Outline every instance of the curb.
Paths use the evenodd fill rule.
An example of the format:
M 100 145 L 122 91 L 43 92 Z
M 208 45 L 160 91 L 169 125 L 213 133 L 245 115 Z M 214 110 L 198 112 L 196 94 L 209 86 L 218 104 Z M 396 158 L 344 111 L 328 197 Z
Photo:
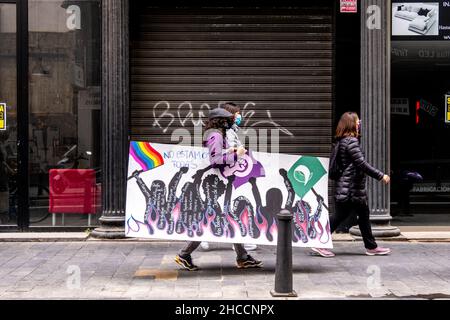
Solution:
M 125 243 L 132 242 L 163 243 L 177 243 L 175 242 L 183 243 L 186 241 L 182 240 L 152 239 L 144 238 L 133 238 L 111 239 L 101 239 L 92 237 L 89 233 L 77 233 L 69 232 L 65 233 L 61 232 L 48 233 L 44 232 L 40 233 L 14 232 L 16 233 L 0 233 L 0 242 L 121 242 Z M 430 243 L 435 242 L 446 243 L 450 243 L 450 232 L 424 232 L 420 234 L 411 232 L 412 233 L 406 232 L 399 236 L 391 238 L 375 238 L 379 241 L 388 242 L 402 242 L 419 243 L 417 242 Z M 333 234 L 333 242 L 337 243 L 344 242 L 351 242 L 362 241 L 362 237 L 357 237 L 346 234 Z
M 175 240 L 159 239 L 139 238 L 131 238 L 111 239 L 105 239 L 95 238 L 91 236 L 90 236 L 84 241 L 89 242 L 125 242 L 123 243 L 130 242 L 141 242 L 162 243 L 169 243 L 167 242 L 174 243 L 178 243 L 176 242 L 183 243 L 187 241 L 183 240 Z
M 49 233 L 19 232 L 17 233 L 0 233 L 0 242 L 67 242 L 86 241 L 90 234 L 85 233 Z

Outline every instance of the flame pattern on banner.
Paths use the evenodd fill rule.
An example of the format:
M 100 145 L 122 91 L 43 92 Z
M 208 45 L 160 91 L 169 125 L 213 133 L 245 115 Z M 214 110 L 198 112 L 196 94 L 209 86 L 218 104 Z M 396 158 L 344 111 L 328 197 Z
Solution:
M 191 238 L 194 238 L 194 232 L 198 237 L 207 232 L 213 234 L 217 237 L 235 238 L 235 233 L 240 233 L 243 238 L 248 234 L 253 238 L 257 238 L 264 234 L 271 242 L 278 233 L 276 219 L 272 218 L 270 225 L 268 221 L 261 212 L 259 207 L 256 211 L 256 216 L 253 215 L 253 209 L 251 203 L 244 197 L 240 197 L 235 200 L 234 210 L 240 206 L 244 208 L 235 214 L 225 207 L 225 213 L 218 213 L 211 207 L 206 208 L 206 210 L 199 215 L 199 219 L 193 219 L 194 214 L 190 215 L 187 219 L 183 219 L 180 212 L 181 202 L 177 202 L 173 210 L 170 214 L 164 214 L 151 203 L 147 204 L 147 209 L 143 223 L 132 216 L 127 220 L 127 235 L 130 231 L 135 233 L 139 232 L 141 227 L 145 226 L 149 234 L 154 234 L 154 226 L 156 225 L 158 229 L 166 232 L 170 235 L 171 223 L 180 227 L 174 231 L 178 234 L 186 235 Z M 329 240 L 330 226 L 328 221 L 325 229 L 319 220 L 323 205 L 319 202 L 317 210 L 315 214 L 311 214 L 311 206 L 306 202 L 301 200 L 296 203 L 293 211 L 294 215 L 293 242 L 301 241 L 307 243 L 310 239 L 314 239 L 318 238 L 321 243 L 325 243 Z M 218 220 L 220 232 L 213 228 L 213 222 Z M 244 207 L 241 202 L 245 203 Z
M 260 196 L 255 179 L 251 181 L 254 195 L 257 200 L 255 209 L 251 201 L 244 196 L 239 196 L 232 201 L 233 178 L 229 177 L 227 185 L 213 173 L 202 179 L 206 169 L 200 169 L 193 177 L 194 181 L 186 182 L 182 189 L 181 195 L 177 196 L 176 191 L 182 175 L 188 172 L 188 168 L 182 168 L 173 177 L 167 189 L 165 183 L 160 180 L 153 180 L 149 189 L 137 172 L 133 176 L 146 200 L 146 210 L 144 214 L 144 221 L 140 221 L 131 215 L 126 224 L 127 228 L 126 233 L 138 233 L 145 225 L 147 234 L 155 234 L 157 230 L 164 233 L 182 235 L 197 241 L 201 241 L 200 237 L 206 233 L 212 235 L 218 239 L 234 239 L 248 236 L 254 239 L 266 237 L 269 242 L 273 242 L 277 235 L 277 221 L 272 213 L 273 207 L 262 206 Z M 317 208 L 313 214 L 311 205 L 303 200 L 299 200 L 292 206 L 286 203 L 286 209 L 293 211 L 293 241 L 306 243 L 315 238 L 322 243 L 327 243 L 330 238 L 330 228 L 329 223 L 324 227 L 319 220 L 324 206 L 323 198 L 317 194 Z M 277 194 L 281 190 L 275 189 L 268 190 L 269 197 Z M 217 200 L 225 193 L 225 200 L 222 208 Z M 286 183 L 289 193 L 294 193 L 293 189 Z M 265 200 L 267 203 L 273 205 L 274 201 Z M 287 175 L 283 174 L 286 182 L 288 182 Z

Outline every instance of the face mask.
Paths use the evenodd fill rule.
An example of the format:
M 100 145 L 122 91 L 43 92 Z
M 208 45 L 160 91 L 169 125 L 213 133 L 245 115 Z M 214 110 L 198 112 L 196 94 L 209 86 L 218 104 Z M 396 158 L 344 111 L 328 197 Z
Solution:
M 236 115 L 236 117 L 234 121 L 234 123 L 238 126 L 241 124 L 242 120 L 242 116 L 240 115 Z

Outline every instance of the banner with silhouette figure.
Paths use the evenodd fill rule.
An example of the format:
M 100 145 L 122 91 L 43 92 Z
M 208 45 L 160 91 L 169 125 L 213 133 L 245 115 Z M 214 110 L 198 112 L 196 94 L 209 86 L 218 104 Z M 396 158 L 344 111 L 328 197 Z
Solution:
M 332 248 L 328 210 L 328 158 L 256 152 L 249 152 L 234 163 L 218 169 L 210 166 L 208 148 L 131 141 L 128 170 L 126 212 L 126 236 L 130 237 L 234 243 L 250 243 L 262 245 L 277 245 L 277 223 L 276 214 L 283 209 L 290 210 L 293 214 L 292 232 L 293 246 L 306 247 Z

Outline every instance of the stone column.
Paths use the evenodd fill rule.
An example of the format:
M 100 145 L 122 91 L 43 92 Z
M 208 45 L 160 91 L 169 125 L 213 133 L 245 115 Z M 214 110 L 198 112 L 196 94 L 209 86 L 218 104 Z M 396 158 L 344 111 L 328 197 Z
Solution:
M 122 238 L 126 235 L 124 231 L 128 151 L 129 89 L 129 25 L 128 20 L 129 16 L 129 0 L 102 0 L 102 7 L 102 142 L 102 215 L 100 219 L 101 226 L 92 232 L 92 236 L 99 238 Z
M 391 1 L 381 0 L 361 0 L 361 110 L 362 132 L 362 148 L 365 154 L 367 161 L 377 168 L 388 174 L 390 170 L 390 60 L 390 42 L 391 30 L 390 25 Z M 390 211 L 390 187 L 369 177 L 367 186 L 371 215 L 372 229 L 375 237 L 392 237 L 400 235 L 400 230 L 390 225 L 391 218 Z M 354 227 L 350 231 L 351 235 L 361 236 L 359 227 Z

